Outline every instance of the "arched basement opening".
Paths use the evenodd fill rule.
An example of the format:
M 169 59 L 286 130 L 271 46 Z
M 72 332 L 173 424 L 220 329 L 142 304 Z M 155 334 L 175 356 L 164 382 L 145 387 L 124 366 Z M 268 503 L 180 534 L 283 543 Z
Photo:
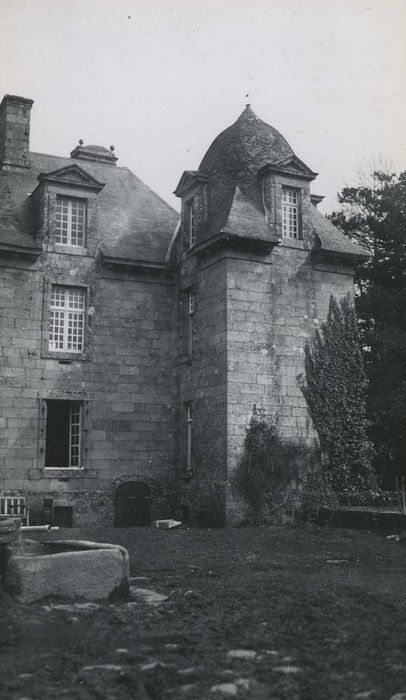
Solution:
M 115 527 L 130 527 L 149 526 L 151 523 L 151 505 L 152 499 L 150 487 L 143 482 L 135 481 L 129 481 L 121 484 L 117 487 L 115 497 Z

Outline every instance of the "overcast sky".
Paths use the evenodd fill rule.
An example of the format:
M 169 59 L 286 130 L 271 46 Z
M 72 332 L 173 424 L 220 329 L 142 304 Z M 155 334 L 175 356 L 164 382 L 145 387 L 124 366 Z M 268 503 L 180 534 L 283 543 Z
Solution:
M 406 169 L 406 0 L 173 0 L 0 0 L 0 94 L 16 94 L 35 99 L 31 122 L 31 150 L 67 156 L 82 137 L 86 144 L 115 145 L 119 165 L 128 167 L 176 208 L 177 202 L 172 193 L 184 169 L 196 169 L 215 135 L 235 121 L 248 101 L 260 118 L 273 125 L 284 135 L 297 155 L 320 175 L 313 184 L 313 193 L 326 195 L 323 211 L 334 209 L 337 190 L 356 181 L 358 172 L 369 168 L 373 160 L 389 159 L 395 171 Z

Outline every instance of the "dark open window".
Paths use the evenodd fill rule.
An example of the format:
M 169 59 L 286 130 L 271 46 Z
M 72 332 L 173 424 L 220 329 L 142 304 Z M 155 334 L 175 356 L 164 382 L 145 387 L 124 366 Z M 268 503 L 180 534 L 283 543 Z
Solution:
M 46 416 L 45 468 L 80 468 L 81 452 L 82 410 L 82 406 L 79 402 L 60 400 L 47 400 L 46 405 L 47 409 Z

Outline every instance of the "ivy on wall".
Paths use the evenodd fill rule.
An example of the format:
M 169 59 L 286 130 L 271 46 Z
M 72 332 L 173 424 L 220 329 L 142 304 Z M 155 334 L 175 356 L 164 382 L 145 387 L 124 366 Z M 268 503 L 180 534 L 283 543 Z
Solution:
M 253 521 L 257 524 L 263 524 L 274 510 L 286 504 L 287 496 L 286 491 L 292 480 L 296 478 L 303 469 L 303 463 L 309 464 L 310 452 L 306 446 L 282 441 L 279 437 L 275 426 L 262 408 L 255 408 L 246 432 L 243 451 L 234 476 L 234 482 L 237 490 L 249 507 Z
M 325 458 L 322 466 L 326 481 L 342 502 L 349 502 L 354 494 L 364 492 L 371 488 L 373 480 L 373 471 L 371 465 L 373 450 L 367 435 L 366 399 L 367 385 L 358 333 L 357 317 L 348 297 L 342 299 L 339 303 L 331 296 L 327 319 L 316 333 L 315 337 L 305 345 L 305 377 L 300 377 L 299 381 L 318 435 L 322 452 Z

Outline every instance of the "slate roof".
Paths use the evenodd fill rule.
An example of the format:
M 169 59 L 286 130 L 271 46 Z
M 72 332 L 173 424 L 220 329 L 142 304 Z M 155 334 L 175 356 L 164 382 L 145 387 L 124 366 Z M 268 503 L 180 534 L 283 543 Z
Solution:
M 242 237 L 246 237 L 265 239 L 269 238 L 269 231 L 264 214 L 263 210 L 242 193 L 239 187 L 236 187 L 228 217 L 226 222 L 222 228 L 222 232 L 229 233 Z
M 236 122 L 221 133 L 212 143 L 199 166 L 199 172 L 203 171 L 209 176 L 208 193 L 208 220 L 200 236 L 203 240 L 215 235 L 222 230 L 227 222 L 234 196 L 235 188 L 238 187 L 242 195 L 252 202 L 257 211 L 261 211 L 264 218 L 261 192 L 258 186 L 258 171 L 269 162 L 277 162 L 294 155 L 293 151 L 284 137 L 275 129 L 257 117 L 248 104 Z
M 36 247 L 36 214 L 33 201 L 29 195 L 38 185 L 38 176 L 42 173 L 49 173 L 64 167 L 76 164 L 92 177 L 105 184 L 98 196 L 98 223 L 103 243 L 103 252 L 112 257 L 163 263 L 178 219 L 178 214 L 129 170 L 124 167 L 118 167 L 110 163 L 88 162 L 83 158 L 79 160 L 35 153 L 29 155 L 31 167 L 26 169 L 0 171 L 0 248 L 15 245 L 27 250 Z
M 257 117 L 248 104 L 237 121 L 219 135 L 210 146 L 199 167 L 199 171 L 189 171 L 195 176 L 200 172 L 208 176 L 207 193 L 208 209 L 207 218 L 199 234 L 199 240 L 203 242 L 216 236 L 221 232 L 254 238 L 271 239 L 263 205 L 259 174 L 266 166 L 281 167 L 289 172 L 289 163 L 297 163 L 310 180 L 317 176 L 297 157 L 284 137 L 274 128 Z M 364 250 L 347 238 L 312 205 L 312 223 L 315 234 L 315 250 L 327 253 L 362 259 L 368 256 Z
M 313 205 L 311 207 L 311 218 L 314 231 L 316 235 L 316 239 L 315 250 L 327 254 L 342 255 L 351 257 L 355 259 L 367 259 L 370 255 L 364 248 L 351 241 L 335 226 Z

